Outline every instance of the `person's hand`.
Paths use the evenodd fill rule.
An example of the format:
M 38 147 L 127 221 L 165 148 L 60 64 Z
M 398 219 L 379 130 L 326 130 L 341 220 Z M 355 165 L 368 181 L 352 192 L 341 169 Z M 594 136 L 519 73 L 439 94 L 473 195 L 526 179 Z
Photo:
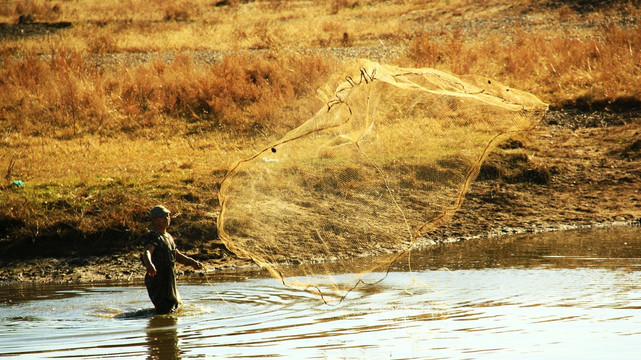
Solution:
M 154 265 L 153 264 L 149 264 L 149 266 L 147 268 L 147 273 L 150 277 L 154 277 L 157 273 L 157 271 Z
M 203 268 L 202 262 L 201 264 L 199 261 L 194 260 L 192 264 L 192 267 L 197 270 L 199 270 Z

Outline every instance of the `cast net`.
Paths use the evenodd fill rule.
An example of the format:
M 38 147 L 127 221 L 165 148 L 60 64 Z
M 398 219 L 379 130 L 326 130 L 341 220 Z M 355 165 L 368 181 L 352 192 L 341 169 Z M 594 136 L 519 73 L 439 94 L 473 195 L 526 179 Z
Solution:
M 537 125 L 548 106 L 531 94 L 506 87 L 486 78 L 470 76 L 463 78 L 432 69 L 403 68 L 362 61 L 336 90 L 331 100 L 310 119 L 255 155 L 236 164 L 223 181 L 220 192 L 221 212 L 218 223 L 220 237 L 229 249 L 239 256 L 252 259 L 289 286 L 299 286 L 322 295 L 343 296 L 372 273 L 385 274 L 391 264 L 409 251 L 425 233 L 449 221 L 462 202 L 465 194 L 488 153 L 508 134 L 531 129 Z M 332 276 L 338 273 L 354 274 L 350 281 L 337 281 Z M 340 262 L 345 257 L 362 257 L 362 261 Z

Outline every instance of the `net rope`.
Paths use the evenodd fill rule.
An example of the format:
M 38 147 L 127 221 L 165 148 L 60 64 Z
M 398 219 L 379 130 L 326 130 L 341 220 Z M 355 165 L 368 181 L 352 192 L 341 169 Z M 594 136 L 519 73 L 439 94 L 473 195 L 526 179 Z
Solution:
M 299 287 L 320 295 L 326 300 L 327 295 L 341 299 L 358 284 L 378 281 L 389 270 L 391 265 L 421 241 L 421 235 L 448 222 L 460 207 L 483 162 L 493 148 L 511 134 L 533 129 L 545 113 L 547 105 L 531 94 L 507 87 L 493 80 L 478 76 L 458 77 L 445 72 L 427 68 L 415 69 L 384 65 L 363 59 L 335 90 L 325 106 L 310 119 L 250 157 L 236 163 L 223 180 L 220 191 L 221 212 L 218 221 L 219 235 L 226 246 L 238 256 L 252 259 L 288 286 Z M 334 274 L 353 274 L 350 279 L 337 280 Z M 379 279 L 368 280 L 368 274 L 378 273 Z M 350 258 L 358 261 L 340 261 Z

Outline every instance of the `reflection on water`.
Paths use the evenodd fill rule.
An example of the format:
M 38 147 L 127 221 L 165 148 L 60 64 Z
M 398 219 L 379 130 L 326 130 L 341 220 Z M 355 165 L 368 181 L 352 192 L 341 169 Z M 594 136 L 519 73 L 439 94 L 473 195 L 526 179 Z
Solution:
M 616 227 L 618 228 L 590 229 L 571 231 L 520 235 L 501 238 L 479 239 L 435 247 L 428 251 L 412 253 L 412 263 L 422 269 L 435 269 L 443 267 L 455 269 L 512 268 L 544 267 L 549 268 L 567 268 L 592 267 L 616 269 L 623 267 L 637 270 L 641 263 L 641 241 L 638 236 L 641 232 L 640 227 Z
M 178 335 L 176 326 L 177 322 L 177 318 L 175 316 L 167 315 L 159 315 L 149 319 L 148 325 L 146 330 L 147 336 L 147 342 L 149 349 L 149 359 L 168 360 L 180 359 L 181 352 L 178 346 Z
M 479 359 L 542 359 L 637 359 L 641 345 L 641 238 L 638 226 L 607 229 L 525 235 L 506 238 L 482 239 L 441 246 L 412 254 L 410 260 L 398 262 L 387 277 L 381 273 L 372 276 L 386 279 L 374 286 L 359 287 L 338 305 L 328 306 L 309 294 L 284 287 L 275 279 L 241 274 L 208 274 L 211 285 L 204 282 L 185 282 L 178 284 L 185 304 L 175 315 L 154 316 L 143 284 L 21 285 L 0 287 L 0 358 L 70 358 L 93 359 L 118 358 L 147 359 L 227 358 L 390 359 Z M 336 275 L 339 281 L 353 275 Z

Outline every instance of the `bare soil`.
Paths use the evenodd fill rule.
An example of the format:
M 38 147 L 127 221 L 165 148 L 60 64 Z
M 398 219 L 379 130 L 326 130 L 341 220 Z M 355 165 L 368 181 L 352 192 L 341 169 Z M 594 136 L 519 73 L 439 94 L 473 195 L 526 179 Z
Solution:
M 38 36 L 49 35 L 55 33 L 61 29 L 72 27 L 72 23 L 68 22 L 36 22 L 29 16 L 21 16 L 18 23 L 0 23 L 0 40 L 7 38 L 21 38 L 33 36 Z
M 575 109 L 550 111 L 544 119 L 544 123 L 524 145 L 518 141 L 509 142 L 490 156 L 462 206 L 450 223 L 435 231 L 428 239 L 439 241 L 453 241 L 476 237 L 492 236 L 528 232 L 537 232 L 618 225 L 638 225 L 641 220 L 641 113 L 638 109 L 622 112 L 603 110 L 587 112 Z

